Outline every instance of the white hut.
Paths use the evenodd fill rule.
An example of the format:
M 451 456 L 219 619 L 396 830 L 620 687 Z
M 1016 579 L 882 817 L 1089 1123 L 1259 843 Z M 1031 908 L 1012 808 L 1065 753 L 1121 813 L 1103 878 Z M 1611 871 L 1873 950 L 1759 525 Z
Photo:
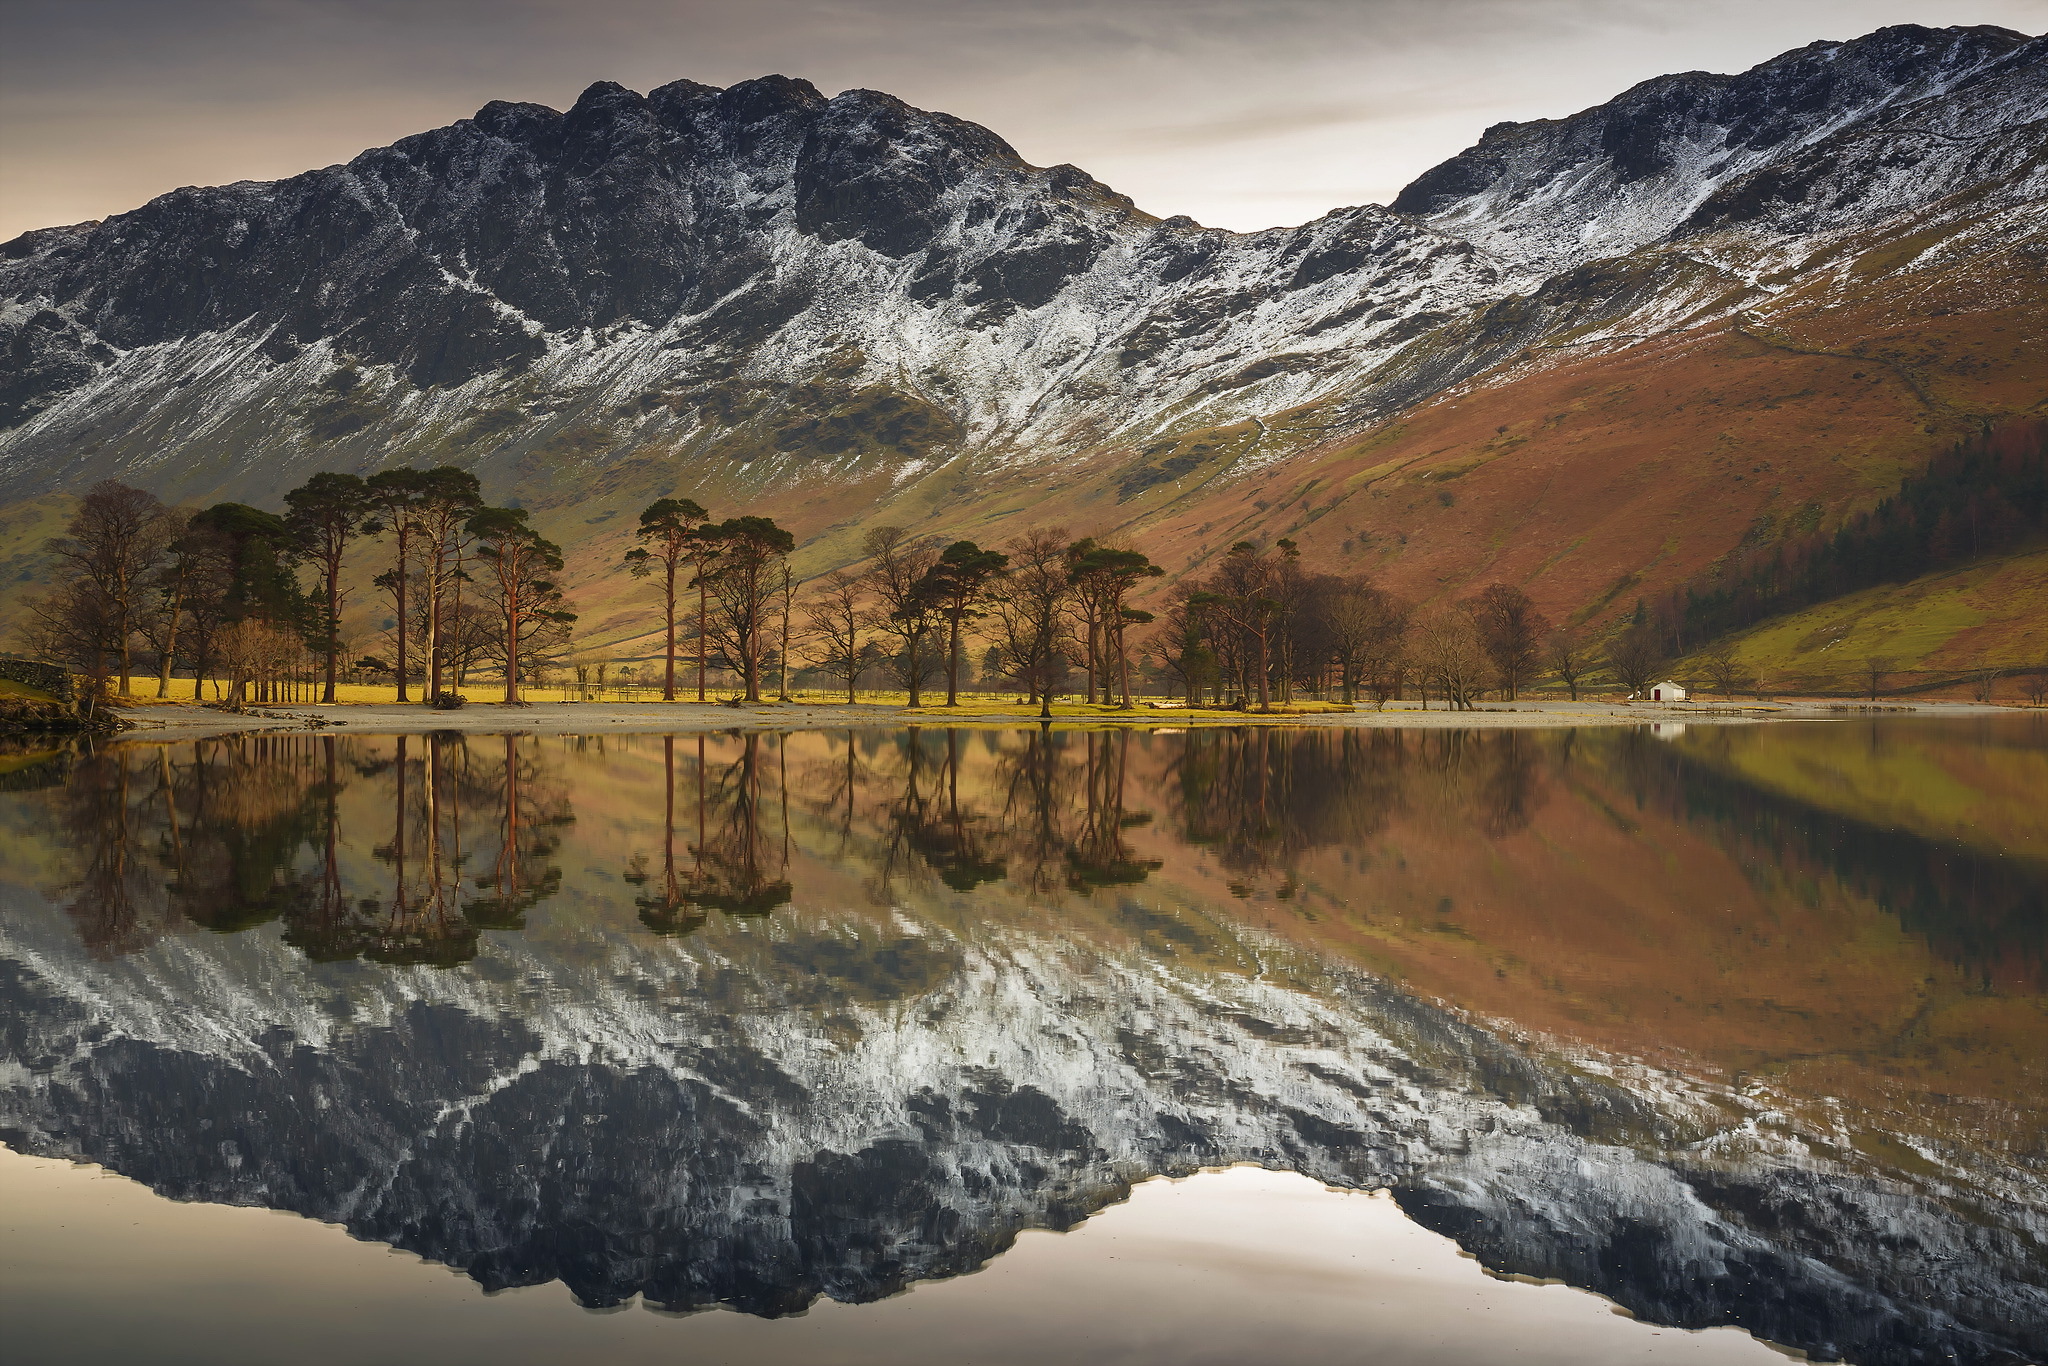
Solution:
M 1687 700 L 1687 692 L 1685 688 L 1668 680 L 1651 686 L 1650 699 L 1654 701 L 1669 702 L 1681 702 Z

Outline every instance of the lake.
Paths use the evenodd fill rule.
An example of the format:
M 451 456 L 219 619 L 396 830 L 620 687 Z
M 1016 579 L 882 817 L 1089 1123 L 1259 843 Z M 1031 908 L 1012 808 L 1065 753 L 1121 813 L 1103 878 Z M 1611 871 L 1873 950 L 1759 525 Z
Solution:
M 2021 1363 L 2048 1352 L 2048 717 L 1567 730 L 886 728 L 591 736 L 281 733 L 0 751 L 0 1333 L 27 1361 L 984 1362 L 1783 1362 L 1781 1348 L 1862 1363 Z

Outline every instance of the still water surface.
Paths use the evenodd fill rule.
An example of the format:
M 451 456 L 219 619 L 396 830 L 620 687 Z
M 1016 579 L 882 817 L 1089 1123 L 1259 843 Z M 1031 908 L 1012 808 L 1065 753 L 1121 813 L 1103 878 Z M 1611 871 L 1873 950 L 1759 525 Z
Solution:
M 86 1360 L 467 1359 L 757 1360 L 1782 1361 L 1757 1338 L 1859 1362 L 2019 1362 L 2047 1356 L 2048 727 L 2026 717 L 1634 732 L 887 730 L 617 737 L 275 735 L 0 756 L 0 1142 L 0 1234 L 0 1332 Z M 130 1181 L 36 1158 L 87 1160 Z

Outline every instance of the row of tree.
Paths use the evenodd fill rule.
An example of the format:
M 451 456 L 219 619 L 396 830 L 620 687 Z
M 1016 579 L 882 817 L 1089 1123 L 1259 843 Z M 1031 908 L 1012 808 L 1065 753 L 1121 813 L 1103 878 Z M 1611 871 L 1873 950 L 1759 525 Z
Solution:
M 878 527 L 865 537 L 861 562 L 817 578 L 799 595 L 786 562 L 794 541 L 766 518 L 715 521 L 695 503 L 665 499 L 646 508 L 627 565 L 634 573 L 659 577 L 664 615 L 664 697 L 673 700 L 686 594 L 695 589 L 696 695 L 705 697 L 707 668 L 717 662 L 738 672 L 748 700 L 760 697 L 762 659 L 769 650 L 781 665 L 783 696 L 794 657 L 840 684 L 852 702 L 862 673 L 885 661 L 917 707 L 926 688 L 943 679 L 947 705 L 957 705 L 972 638 L 983 642 L 983 681 L 1015 685 L 1045 715 L 1076 671 L 1085 700 L 1133 706 L 1133 658 L 1178 688 L 1191 706 L 1210 700 L 1263 711 L 1292 702 L 1297 689 L 1340 693 L 1348 704 L 1369 690 L 1383 702 L 1413 689 L 1464 709 L 1490 688 L 1511 698 L 1547 666 L 1576 694 L 1595 662 L 1578 635 L 1553 629 L 1521 590 L 1502 584 L 1420 617 L 1364 577 L 1309 573 L 1294 542 L 1233 545 L 1213 570 L 1169 589 L 1160 617 L 1132 605 L 1137 592 L 1164 571 L 1140 551 L 1049 528 L 1024 532 L 994 550 L 969 541 L 920 540 L 901 527 Z M 1613 665 L 1638 690 L 1656 664 L 1653 633 L 1631 630 L 1613 652 Z M 1134 644 L 1131 629 L 1156 624 Z
M 520 678 L 536 658 L 558 651 L 575 616 L 562 606 L 560 550 L 530 527 L 525 510 L 486 506 L 474 475 L 451 467 L 390 469 L 368 478 L 322 471 L 285 495 L 282 516 L 232 502 L 199 510 L 166 506 L 153 493 L 108 480 L 88 490 L 64 535 L 48 545 L 62 568 L 54 589 L 31 605 L 31 646 L 40 653 L 77 663 L 132 693 L 138 649 L 154 655 L 160 697 L 181 660 L 198 680 L 225 673 L 231 701 L 271 702 L 307 650 L 322 662 L 322 700 L 334 701 L 341 664 L 346 561 L 353 547 L 382 539 L 386 559 L 373 581 L 392 605 L 398 699 L 406 702 L 418 644 L 424 701 L 437 701 L 458 662 L 465 670 L 479 653 L 494 654 L 505 670 L 507 701 L 517 701 Z M 459 630 L 489 618 L 495 630 Z M 311 588 L 298 577 L 310 568 Z
M 921 538 L 900 527 L 878 527 L 864 538 L 861 561 L 800 584 L 790 566 L 796 538 L 765 516 L 716 518 L 690 499 L 662 499 L 644 509 L 622 568 L 657 587 L 662 614 L 662 697 L 677 698 L 679 661 L 694 653 L 696 697 L 705 700 L 710 669 L 731 669 L 747 700 L 758 700 L 771 671 L 786 698 L 793 667 L 836 681 L 852 701 L 861 676 L 883 662 L 916 705 L 939 682 L 955 706 L 977 641 L 983 682 L 1015 686 L 1046 716 L 1057 693 L 1132 707 L 1135 671 L 1171 685 L 1188 700 L 1268 710 L 1304 691 L 1384 701 L 1416 693 L 1462 709 L 1493 688 L 1509 699 L 1546 670 L 1576 694 L 1596 664 L 1579 636 L 1553 628 L 1520 589 L 1496 583 L 1471 600 L 1418 613 L 1362 576 L 1311 572 L 1294 542 L 1235 543 L 1206 574 L 1190 576 L 1164 593 L 1158 617 L 1133 602 L 1164 571 L 1141 551 L 1044 527 L 991 547 Z M 322 471 L 285 495 L 282 516 L 231 502 L 198 511 L 167 507 L 148 492 L 110 481 L 90 489 L 55 551 L 68 572 L 33 609 L 39 650 L 113 676 L 130 693 L 138 650 L 154 657 L 160 696 L 180 660 L 199 678 L 225 673 L 232 700 L 266 702 L 306 658 L 318 659 L 322 700 L 333 701 L 344 664 L 342 621 L 350 582 L 367 576 L 388 605 L 392 665 L 367 657 L 357 665 L 392 675 L 401 703 L 417 678 L 422 702 L 439 702 L 481 662 L 502 668 L 507 701 L 569 646 L 560 550 L 531 527 L 525 510 L 487 506 L 474 475 L 460 469 L 399 467 L 366 478 Z M 1632 692 L 1644 686 L 1664 655 L 1640 607 L 1637 621 L 1608 646 L 1606 664 Z M 376 557 L 352 575 L 351 556 Z

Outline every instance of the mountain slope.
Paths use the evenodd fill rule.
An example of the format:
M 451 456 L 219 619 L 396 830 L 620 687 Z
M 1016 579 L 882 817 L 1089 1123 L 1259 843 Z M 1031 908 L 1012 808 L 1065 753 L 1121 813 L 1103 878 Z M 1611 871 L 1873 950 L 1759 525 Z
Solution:
M 2000 30 L 1902 28 L 1792 52 L 1741 76 L 1666 76 L 1570 119 L 1499 127 L 1382 207 L 1341 209 L 1307 226 L 1240 235 L 1154 219 L 1074 167 L 1032 168 L 990 131 L 865 90 L 827 99 L 806 83 L 773 76 L 720 90 L 683 81 L 641 95 L 601 82 L 566 112 L 498 103 L 461 122 L 287 181 L 179 191 L 104 223 L 37 231 L 0 247 L 0 501 L 122 476 L 180 497 L 268 500 L 312 470 L 447 460 L 477 469 L 493 498 L 521 500 L 571 549 L 587 621 L 636 632 L 605 572 L 638 505 L 667 493 L 771 511 L 807 538 L 806 569 L 845 562 L 864 527 L 885 521 L 998 537 L 1056 503 L 1079 530 L 1134 533 L 1179 569 L 1243 535 L 1302 533 L 1327 556 L 1346 546 L 1405 593 L 1426 598 L 1481 574 L 1524 582 L 1554 616 L 1590 611 L 1700 572 L 1763 525 L 1832 518 L 1882 495 L 1906 466 L 1990 416 L 2035 410 L 2048 396 L 2040 318 L 2048 298 L 2048 42 Z M 1420 484 L 1460 478 L 1449 503 Z

